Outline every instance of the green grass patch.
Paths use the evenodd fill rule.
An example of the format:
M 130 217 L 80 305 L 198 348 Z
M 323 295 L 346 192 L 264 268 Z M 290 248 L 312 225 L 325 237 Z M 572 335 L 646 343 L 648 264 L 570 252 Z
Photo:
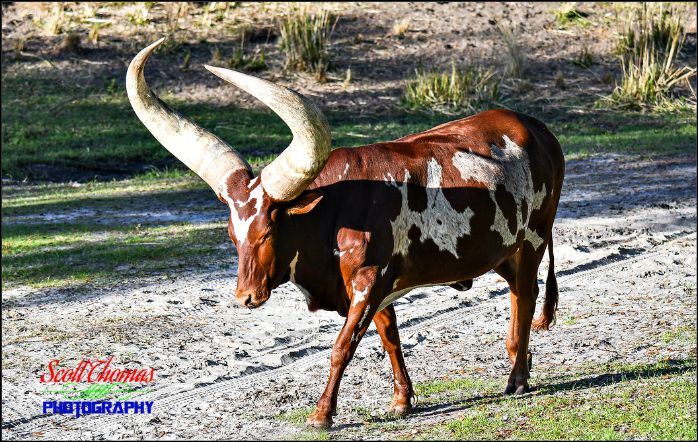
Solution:
M 306 420 L 315 409 L 315 406 L 308 406 L 290 410 L 275 416 L 275 419 L 287 422 L 299 427 L 304 428 L 302 432 L 290 438 L 292 440 L 330 440 L 330 433 L 325 429 L 315 429 L 306 426 Z
M 553 122 L 547 125 L 557 137 L 567 158 L 578 158 L 600 153 L 618 153 L 648 156 L 696 152 L 696 126 L 694 118 L 687 114 L 671 115 L 658 115 L 636 114 L 633 120 L 628 113 L 612 113 L 602 118 L 579 117 L 579 121 L 561 122 Z
M 696 333 L 696 329 L 694 325 L 693 327 L 687 326 L 678 326 L 669 331 L 666 332 L 661 335 L 660 338 L 664 344 L 677 343 L 686 343 L 696 345 L 697 340 Z
M 67 173 L 84 171 L 129 172 L 129 165 L 148 163 L 163 168 L 167 166 L 181 167 L 178 161 L 152 137 L 135 115 L 123 90 L 111 94 L 100 91 L 57 86 L 53 80 L 27 77 L 5 77 L 2 83 L 2 136 L 3 148 L 2 171 L 4 176 L 15 179 L 30 178 L 50 178 L 51 171 L 42 171 L 39 166 L 63 167 Z M 253 166 L 268 162 L 290 142 L 290 132 L 283 122 L 270 112 L 242 111 L 231 108 L 220 109 L 212 106 L 189 105 L 173 100 L 166 100 L 174 107 L 228 141 L 240 151 Z M 261 126 L 268 130 L 260 131 Z
M 73 175 L 83 173 L 117 173 L 126 176 L 138 175 L 140 180 L 154 182 L 164 178 L 170 179 L 189 177 L 190 173 L 180 171 L 185 167 L 156 141 L 134 115 L 122 86 L 111 92 L 95 88 L 85 89 L 63 84 L 57 78 L 4 75 L 2 85 L 2 177 L 16 179 L 61 179 L 67 181 Z M 506 105 L 541 118 L 560 139 L 566 154 L 585 155 L 603 152 L 647 153 L 652 154 L 695 152 L 696 123 L 694 113 L 650 114 L 632 111 L 600 110 L 593 113 L 575 114 L 564 110 L 538 115 L 538 110 L 525 108 L 526 104 L 506 101 Z M 202 104 L 191 105 L 165 97 L 172 106 L 224 139 L 241 152 L 257 171 L 278 155 L 290 142 L 291 132 L 280 119 L 270 111 L 239 109 L 233 106 L 218 107 Z M 448 121 L 467 116 L 468 112 L 455 115 L 431 114 L 396 109 L 393 113 L 378 118 L 328 110 L 327 115 L 332 128 L 334 147 L 355 146 L 390 140 L 425 130 Z M 148 173 L 137 172 L 146 164 L 156 170 Z M 3 209 L 7 202 L 3 193 Z M 581 103 L 582 108 L 593 103 Z
M 467 392 L 470 394 L 489 394 L 498 391 L 499 383 L 474 377 L 463 377 L 465 378 L 447 379 L 443 379 L 425 382 L 418 382 L 414 384 L 415 393 L 419 399 L 420 403 L 430 403 L 435 398 L 442 398 L 443 394 L 455 393 L 460 394 Z
M 292 438 L 292 440 L 330 440 L 330 435 L 328 431 L 321 429 L 313 430 L 304 431 Z
M 467 66 L 463 68 L 457 68 L 453 63 L 449 72 L 434 70 L 429 71 L 415 70 L 415 76 L 407 82 L 402 100 L 405 106 L 411 109 L 425 109 L 451 113 L 458 111 L 474 112 L 492 107 L 499 98 L 499 86 L 500 80 L 496 78 L 494 70 L 490 69 L 486 71 L 476 66 Z
M 470 388 L 466 385 L 463 393 L 463 417 L 423 430 L 417 437 L 427 439 L 441 438 L 463 440 L 521 439 L 532 440 L 643 439 L 676 440 L 696 438 L 696 360 L 671 360 L 649 365 L 627 364 L 610 364 L 605 367 L 582 367 L 574 373 L 554 374 L 536 382 L 541 386 L 530 395 L 520 398 L 498 395 L 487 395 L 481 398 L 469 397 Z
M 123 209 L 127 206 L 136 206 L 140 209 L 174 203 L 193 203 L 199 201 L 206 203 L 202 209 L 218 206 L 215 195 L 203 181 L 191 172 L 183 170 L 152 171 L 129 179 L 98 182 L 93 180 L 83 184 L 49 184 L 4 186 L 2 194 L 3 218 L 19 215 L 26 215 L 82 209 L 106 209 L 113 210 Z
M 5 288 L 21 284 L 36 287 L 59 286 L 126 278 L 164 272 L 194 270 L 215 263 L 225 264 L 222 246 L 229 242 L 224 224 L 201 224 L 181 223 L 162 226 L 120 225 L 101 225 L 73 223 L 53 223 L 34 225 L 3 225 L 2 262 L 2 281 Z M 230 252 L 234 248 L 230 242 Z
M 553 10 L 556 20 L 556 22 L 559 28 L 564 29 L 576 25 L 583 27 L 588 27 L 591 23 L 587 18 L 587 14 L 581 11 L 576 8 L 576 2 L 566 2 L 559 6 L 557 9 Z
M 286 412 L 279 414 L 276 419 L 300 425 L 305 423 L 310 414 L 315 410 L 315 406 L 307 406 L 309 407 L 296 408 Z

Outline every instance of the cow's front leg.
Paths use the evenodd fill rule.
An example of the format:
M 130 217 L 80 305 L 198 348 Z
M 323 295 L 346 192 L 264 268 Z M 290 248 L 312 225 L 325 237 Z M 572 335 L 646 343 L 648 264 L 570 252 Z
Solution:
M 357 272 L 357 276 L 348 284 L 347 291 L 353 293 L 351 303 L 345 323 L 332 349 L 330 372 L 328 383 L 317 405 L 316 410 L 307 418 L 307 424 L 314 427 L 326 428 L 332 425 L 332 417 L 336 412 L 337 399 L 341 378 L 359 343 L 366 331 L 379 305 L 379 302 L 371 302 L 372 294 L 375 283 L 375 270 L 368 270 L 364 272 Z
M 393 305 L 391 304 L 375 315 L 373 320 L 375 324 L 382 341 L 383 346 L 389 355 L 393 371 L 394 383 L 394 393 L 392 402 L 388 411 L 401 417 L 412 409 L 411 400 L 414 394 L 413 387 L 407 372 L 401 348 L 396 316 Z

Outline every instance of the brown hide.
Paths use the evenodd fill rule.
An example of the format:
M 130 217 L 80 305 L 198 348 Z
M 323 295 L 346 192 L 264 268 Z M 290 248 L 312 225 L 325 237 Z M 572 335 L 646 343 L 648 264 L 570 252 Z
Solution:
M 385 142 L 354 148 L 342 148 L 333 150 L 324 169 L 308 189 L 318 189 L 325 195 L 316 208 L 306 215 L 281 219 L 278 226 L 279 241 L 275 250 L 286 257 L 279 263 L 284 263 L 298 252 L 295 281 L 310 294 L 310 309 L 335 310 L 345 316 L 352 293 L 347 293 L 345 280 L 350 280 L 353 272 L 361 266 L 388 266 L 387 273 L 377 278 L 386 296 L 390 291 L 421 285 L 466 281 L 493 269 L 516 250 L 520 241 L 508 247 L 502 247 L 501 238 L 490 229 L 495 209 L 487 189 L 479 181 L 464 181 L 450 160 L 458 150 L 466 150 L 491 159 L 491 144 L 502 146 L 502 134 L 506 135 L 527 152 L 535 190 L 540 190 L 544 182 L 548 191 L 540 209 L 532 213 L 528 224 L 539 228 L 542 235 L 547 235 L 555 213 L 563 176 L 564 166 L 561 150 L 555 137 L 537 120 L 510 111 L 493 110 L 442 125 L 421 133 L 407 136 L 391 142 Z M 385 178 L 388 173 L 400 184 L 405 178 L 405 169 L 410 173 L 407 193 L 410 210 L 417 212 L 426 209 L 427 193 L 435 190 L 425 188 L 427 178 L 426 163 L 427 158 L 435 158 L 443 168 L 442 181 L 443 194 L 454 210 L 461 213 L 467 206 L 475 211 L 470 223 L 473 234 L 461 237 L 457 245 L 458 257 L 439 249 L 432 240 L 419 241 L 420 229 L 413 225 L 408 235 L 411 241 L 407 256 L 392 257 L 393 241 L 391 225 L 400 212 L 401 195 L 397 188 L 386 184 Z M 500 186 L 495 194 L 512 231 L 516 207 L 513 198 Z M 353 253 L 340 260 L 340 253 L 352 249 Z M 398 277 L 400 282 L 393 290 L 392 285 Z

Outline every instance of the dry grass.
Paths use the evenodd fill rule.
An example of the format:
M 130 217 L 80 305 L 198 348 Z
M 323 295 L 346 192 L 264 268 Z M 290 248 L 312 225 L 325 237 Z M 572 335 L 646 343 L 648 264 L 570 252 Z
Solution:
M 257 51 L 250 55 L 246 53 L 245 49 L 246 33 L 244 28 L 240 36 L 240 47 L 234 50 L 233 55 L 229 58 L 227 63 L 230 68 L 235 69 L 244 69 L 252 72 L 256 72 L 268 69 L 265 59 L 265 53 L 263 50 Z
M 688 66 L 677 66 L 677 58 L 682 49 L 686 35 L 679 15 L 672 5 L 642 3 L 632 8 L 625 20 L 619 41 L 620 61 L 622 72 L 621 80 L 611 95 L 601 102 L 616 106 L 637 109 L 650 108 L 654 110 L 674 110 L 687 105 L 695 109 L 695 90 L 689 99 L 677 99 L 673 93 L 678 84 L 686 84 L 690 88 L 689 79 L 696 75 L 696 69 Z
M 325 81 L 326 73 L 330 63 L 328 48 L 332 31 L 337 20 L 332 18 L 328 10 L 324 10 L 316 14 L 311 14 L 306 5 L 289 12 L 280 24 L 280 47 L 285 55 L 285 69 L 309 72 L 313 73 L 317 81 L 321 82 Z
M 148 7 L 148 3 L 137 3 L 132 6 L 132 9 L 128 12 L 126 16 L 128 20 L 132 23 L 137 26 L 145 25 L 149 23 L 149 15 L 150 7 Z
M 502 53 L 505 58 L 505 74 L 510 77 L 517 78 L 525 78 L 528 68 L 528 59 L 522 47 L 518 44 L 519 38 L 518 32 L 514 29 L 510 29 L 504 25 L 497 23 L 497 29 L 505 44 L 506 51 Z
M 351 82 L 352 78 L 352 73 L 351 68 L 347 68 L 345 75 L 345 77 L 342 85 L 345 90 L 347 89 Z
M 426 109 L 446 113 L 452 113 L 464 110 L 474 112 L 488 108 L 499 98 L 499 80 L 495 78 L 493 69 L 485 70 L 471 66 L 459 70 L 453 63 L 450 73 L 446 72 L 415 70 L 415 78 L 408 80 L 403 97 L 403 103 L 410 109 Z
M 661 3 L 642 3 L 637 5 L 631 5 L 625 9 L 626 16 L 620 19 L 621 29 L 615 51 L 620 55 L 625 55 L 630 53 L 641 54 L 645 45 L 649 41 L 657 48 L 662 49 L 666 48 L 676 36 L 684 33 L 681 16 L 674 6 Z
M 45 28 L 49 35 L 57 35 L 61 33 L 63 28 L 65 19 L 64 6 L 63 2 L 57 2 L 52 5 L 49 14 L 49 16 L 45 24 Z
M 556 22 L 559 28 L 567 28 L 573 25 L 578 25 L 584 27 L 588 26 L 592 23 L 586 18 L 587 14 L 577 9 L 576 2 L 567 2 L 561 4 L 561 6 L 554 10 L 554 13 L 556 18 Z
M 408 18 L 404 18 L 396 22 L 392 27 L 391 31 L 391 35 L 392 35 L 398 38 L 404 38 L 404 36 L 409 29 L 412 21 Z
M 587 46 L 584 46 L 580 52 L 577 56 L 572 62 L 574 64 L 580 67 L 585 68 L 589 68 L 595 63 L 593 55 Z
M 209 63 L 214 66 L 218 65 L 219 66 L 221 65 L 223 61 L 220 49 L 217 45 L 212 49 L 211 54 L 212 54 Z
M 81 50 L 81 38 L 79 33 L 73 32 L 69 32 L 64 36 L 58 49 L 61 52 L 66 52 L 79 53 Z

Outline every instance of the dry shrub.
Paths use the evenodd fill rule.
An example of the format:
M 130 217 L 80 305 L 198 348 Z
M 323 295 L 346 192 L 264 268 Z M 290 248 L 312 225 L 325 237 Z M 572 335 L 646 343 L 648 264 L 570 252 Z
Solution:
M 678 84 L 685 83 L 690 88 L 689 79 L 696 75 L 696 69 L 688 66 L 677 67 L 677 58 L 683 46 L 686 36 L 680 15 L 673 5 L 642 3 L 633 7 L 623 23 L 619 41 L 620 61 L 622 72 L 621 82 L 617 85 L 612 94 L 600 102 L 617 106 L 636 109 L 650 108 L 654 110 L 674 110 L 679 105 L 689 105 L 695 109 L 695 91 L 691 99 L 677 99 L 673 93 Z
M 58 49 L 59 52 L 64 53 L 79 53 L 82 51 L 81 42 L 81 38 L 79 34 L 75 32 L 70 32 L 64 36 Z
M 493 69 L 484 70 L 478 67 L 470 66 L 459 69 L 453 63 L 450 73 L 433 70 L 426 72 L 420 69 L 415 70 L 415 77 L 408 81 L 403 97 L 403 103 L 410 109 L 425 109 L 447 113 L 452 113 L 464 110 L 472 112 L 489 108 L 499 97 L 499 79 L 495 78 Z
M 506 51 L 502 52 L 505 57 L 505 74 L 510 77 L 517 78 L 525 78 L 528 68 L 528 59 L 525 54 L 524 50 L 518 43 L 519 37 L 518 33 L 515 29 L 511 30 L 505 26 L 498 23 L 497 25 L 497 29 L 505 44 Z
M 329 64 L 329 58 L 328 47 L 332 31 L 337 21 L 326 9 L 314 15 L 308 12 L 308 6 L 303 6 L 288 13 L 280 24 L 280 47 L 285 55 L 285 68 L 313 73 L 317 81 L 324 81 Z
M 580 52 L 577 56 L 572 62 L 573 64 L 583 68 L 589 68 L 595 63 L 593 55 L 587 46 L 584 46 Z
M 400 39 L 403 38 L 407 31 L 408 31 L 412 21 L 408 18 L 406 18 L 396 22 L 393 26 L 390 34 Z

